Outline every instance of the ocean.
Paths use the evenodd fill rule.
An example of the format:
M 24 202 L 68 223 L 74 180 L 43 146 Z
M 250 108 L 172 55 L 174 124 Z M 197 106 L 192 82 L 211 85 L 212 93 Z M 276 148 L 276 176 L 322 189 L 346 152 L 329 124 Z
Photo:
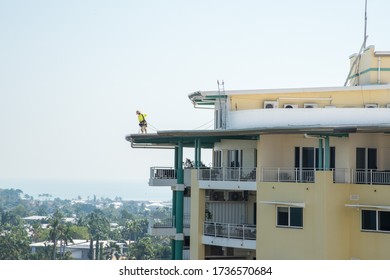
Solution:
M 106 198 L 115 199 L 115 197 L 119 197 L 123 200 L 164 201 L 171 200 L 172 196 L 171 187 L 149 187 L 146 181 L 144 182 L 114 182 L 107 181 L 103 182 L 83 181 L 57 181 L 35 180 L 6 180 L 0 179 L 0 189 L 19 189 L 23 191 L 23 193 L 38 199 L 40 194 L 49 194 L 53 200 L 54 198 L 67 199 L 83 199 L 92 198 L 95 194 L 97 198 Z

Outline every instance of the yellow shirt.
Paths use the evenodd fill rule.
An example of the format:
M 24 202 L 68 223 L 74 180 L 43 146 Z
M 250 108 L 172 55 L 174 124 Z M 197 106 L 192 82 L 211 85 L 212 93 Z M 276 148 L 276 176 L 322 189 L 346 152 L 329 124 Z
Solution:
M 146 118 L 147 114 L 142 114 L 142 113 L 138 115 L 138 121 L 141 122 L 145 120 L 146 122 Z

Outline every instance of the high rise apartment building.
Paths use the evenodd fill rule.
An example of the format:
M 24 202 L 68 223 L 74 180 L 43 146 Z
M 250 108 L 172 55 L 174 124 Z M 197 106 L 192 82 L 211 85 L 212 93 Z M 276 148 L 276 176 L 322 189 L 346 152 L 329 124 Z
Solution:
M 166 223 L 162 221 L 151 224 L 151 234 L 171 236 L 174 259 L 390 259 L 390 52 L 380 52 L 370 45 L 361 54 L 351 56 L 351 72 L 348 78 L 348 86 L 340 87 L 280 89 L 199 91 L 189 95 L 190 101 L 197 107 L 212 107 L 214 111 L 214 130 L 183 130 L 159 131 L 154 134 L 133 134 L 126 137 L 133 147 L 171 148 L 176 165 L 169 168 L 151 168 L 149 182 L 150 187 L 172 187 L 172 219 Z M 191 169 L 183 166 L 183 148 L 193 147 L 195 163 Z M 201 167 L 203 149 L 213 149 L 213 167 Z

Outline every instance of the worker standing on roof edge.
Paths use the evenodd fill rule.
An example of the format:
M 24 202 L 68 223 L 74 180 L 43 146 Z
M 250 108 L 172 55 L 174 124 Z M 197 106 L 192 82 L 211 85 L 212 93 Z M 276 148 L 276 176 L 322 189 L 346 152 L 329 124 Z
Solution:
M 147 131 L 147 123 L 146 118 L 147 114 L 142 114 L 138 109 L 136 112 L 137 116 L 138 114 L 138 118 L 140 129 L 140 133 L 145 133 L 146 135 Z

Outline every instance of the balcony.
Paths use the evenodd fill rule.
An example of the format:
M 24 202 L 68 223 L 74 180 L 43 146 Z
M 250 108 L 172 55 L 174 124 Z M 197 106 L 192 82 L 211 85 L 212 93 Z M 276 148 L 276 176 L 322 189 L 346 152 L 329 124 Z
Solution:
M 177 172 L 174 167 L 151 167 L 150 169 L 149 186 L 175 186 L 177 182 Z M 184 175 L 184 183 L 187 187 L 191 185 L 191 171 L 195 169 L 188 168 L 183 169 Z
M 390 170 L 384 170 L 370 169 L 364 170 L 342 169 L 334 169 L 334 183 L 354 184 L 358 184 L 381 185 L 390 185 Z
M 314 183 L 316 171 L 322 171 L 318 169 L 306 168 L 262 167 L 259 175 L 256 168 L 235 168 L 219 167 L 217 168 L 206 168 L 198 169 L 198 178 L 200 188 L 207 189 L 236 190 L 256 190 L 256 181 L 267 182 Z M 333 179 L 334 183 L 384 185 L 390 185 L 390 170 L 379 170 L 375 169 L 361 170 L 355 170 L 347 168 L 338 168 L 330 170 L 334 172 Z M 175 186 L 177 182 L 176 170 L 172 167 L 150 167 L 150 173 L 149 186 Z M 185 184 L 189 186 L 191 183 L 191 169 L 184 169 L 184 178 Z
M 176 233 L 175 221 L 174 217 L 166 217 L 164 218 L 150 218 L 149 221 L 149 227 L 148 232 L 150 235 L 159 236 L 174 236 Z M 190 221 L 190 215 L 188 214 L 184 214 L 183 221 L 183 230 L 185 235 L 189 235 Z
M 177 176 L 176 171 L 173 167 L 151 167 L 150 170 L 149 186 L 172 186 L 176 185 L 177 180 Z
M 315 169 L 293 168 L 267 168 L 261 168 L 261 181 L 266 182 L 283 182 L 304 183 L 315 183 Z
M 215 168 L 206 168 L 198 169 L 198 173 L 199 187 L 205 189 L 220 189 L 243 190 L 256 190 L 256 181 L 257 171 L 255 167 L 249 168 L 238 168 L 219 167 Z
M 203 243 L 208 245 L 223 246 L 237 248 L 256 249 L 256 225 L 233 224 L 223 223 L 209 222 L 205 222 L 203 229 Z
M 375 169 L 363 170 L 356 170 L 345 168 L 338 168 L 329 170 L 333 172 L 333 183 L 350 184 L 359 184 L 382 185 L 390 185 L 390 170 L 379 170 Z M 261 168 L 261 176 L 260 180 L 263 182 L 280 182 L 303 183 L 315 183 L 315 175 L 317 171 L 323 171 L 318 169 L 310 169 L 288 168 Z

